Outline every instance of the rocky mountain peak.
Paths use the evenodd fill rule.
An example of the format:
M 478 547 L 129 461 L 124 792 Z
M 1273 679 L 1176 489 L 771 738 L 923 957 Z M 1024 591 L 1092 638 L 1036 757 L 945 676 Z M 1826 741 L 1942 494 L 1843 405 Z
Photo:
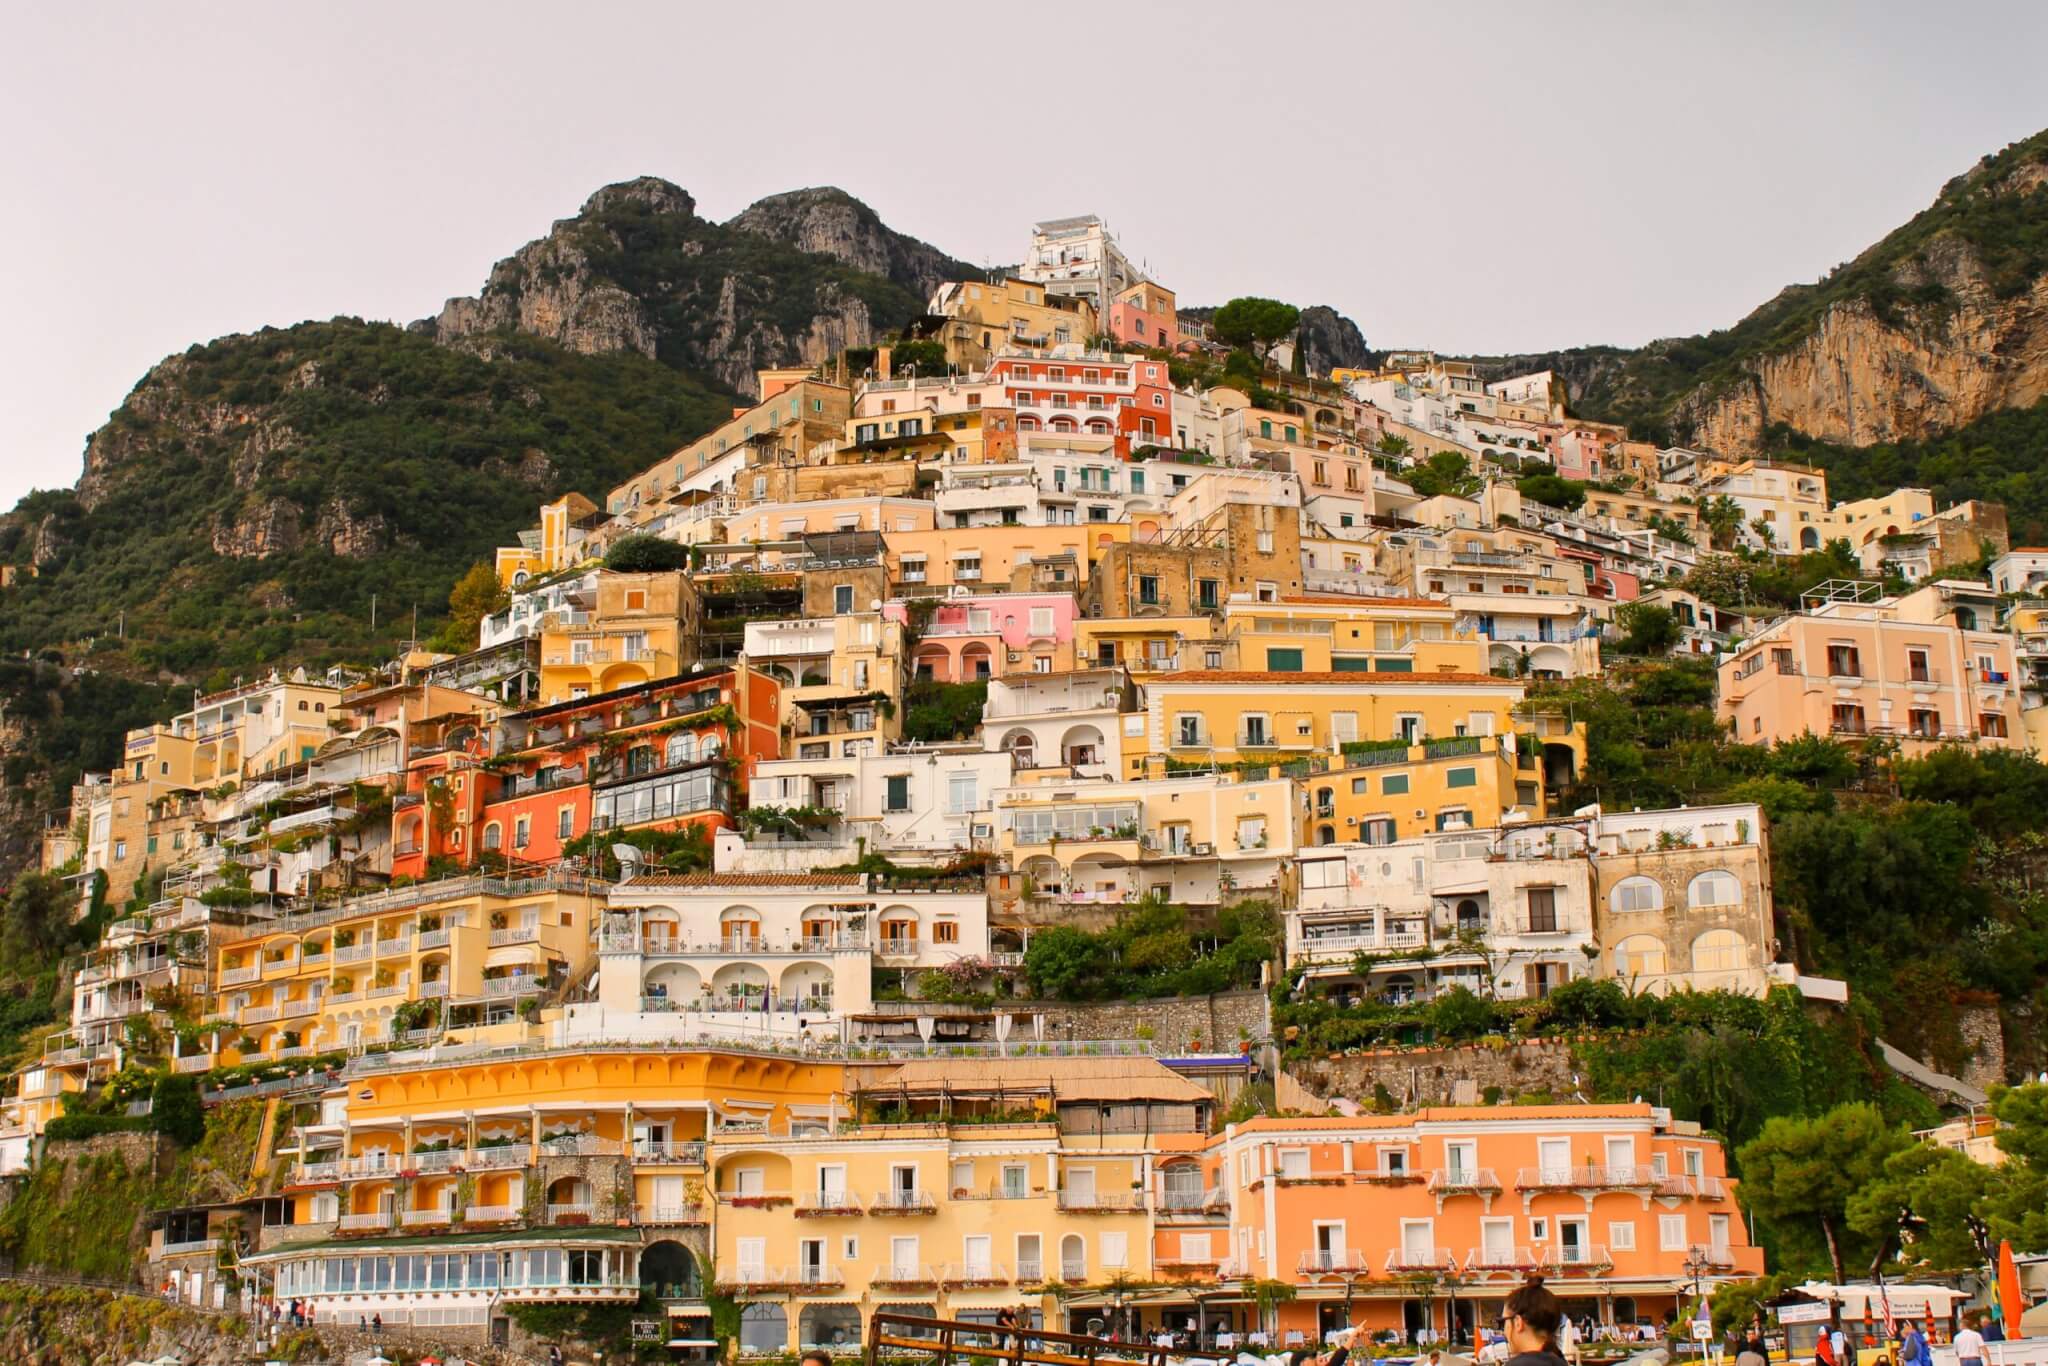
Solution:
M 841 188 L 825 186 L 785 192 L 761 199 L 727 222 L 725 227 L 782 242 L 801 251 L 827 256 L 852 268 L 886 278 L 924 297 L 946 280 L 979 277 L 978 267 L 950 257 L 932 245 L 889 229 L 873 209 Z
M 586 200 L 579 213 L 583 218 L 596 217 L 616 208 L 631 204 L 644 205 L 658 213 L 694 217 L 696 207 L 694 199 L 686 190 L 660 177 L 643 176 L 602 187 Z

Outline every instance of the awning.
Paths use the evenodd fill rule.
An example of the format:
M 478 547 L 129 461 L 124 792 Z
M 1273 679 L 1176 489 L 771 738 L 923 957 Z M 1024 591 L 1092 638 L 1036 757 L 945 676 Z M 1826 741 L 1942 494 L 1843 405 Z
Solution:
M 665 1345 L 670 1348 L 715 1348 L 720 1345 L 717 1339 L 683 1338 L 670 1338 Z

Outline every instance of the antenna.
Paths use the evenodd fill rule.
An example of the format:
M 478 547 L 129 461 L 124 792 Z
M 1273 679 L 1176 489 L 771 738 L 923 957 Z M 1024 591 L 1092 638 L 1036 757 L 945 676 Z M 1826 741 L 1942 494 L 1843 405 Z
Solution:
M 638 846 L 622 843 L 610 845 L 611 853 L 621 866 L 621 881 L 631 881 L 638 873 L 643 857 L 643 852 Z

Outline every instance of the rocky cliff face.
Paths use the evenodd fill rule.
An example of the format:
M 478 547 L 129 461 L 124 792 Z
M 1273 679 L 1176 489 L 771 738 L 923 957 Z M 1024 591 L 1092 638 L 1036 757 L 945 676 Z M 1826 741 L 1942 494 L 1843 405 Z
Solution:
M 1702 387 L 1678 402 L 1673 425 L 1706 450 L 1729 453 L 1761 453 L 1768 430 L 1776 424 L 1831 443 L 1855 446 L 1920 438 L 1967 424 L 1998 409 L 2029 406 L 2048 393 L 2048 279 L 2038 280 L 2019 298 L 1999 298 L 1985 283 L 1978 259 L 1959 243 L 1948 243 L 1927 265 L 1951 299 L 1887 319 L 1865 298 L 1830 306 L 1809 338 L 1789 350 L 1759 357 L 1748 364 L 1742 377 L 1724 392 Z
M 1306 362 L 1310 374 L 1323 375 L 1338 367 L 1359 368 L 1370 364 L 1371 352 L 1361 331 L 1353 321 L 1328 306 L 1316 305 L 1302 309 L 1299 327 L 1300 342 L 1307 347 Z
M 889 231 L 866 206 L 837 190 L 808 190 L 766 199 L 723 226 L 701 219 L 688 192 L 665 181 L 647 177 L 607 187 L 591 197 L 577 214 L 495 266 L 478 297 L 452 299 L 425 328 L 444 344 L 502 331 L 530 332 L 587 355 L 631 350 L 682 370 L 708 375 L 738 394 L 752 393 L 759 368 L 822 362 L 842 347 L 866 345 L 920 313 L 929 284 L 945 276 L 951 263 L 932 247 Z
M 835 186 L 792 191 L 764 198 L 727 222 L 728 228 L 769 238 L 805 252 L 830 257 L 856 270 L 884 277 L 926 298 L 944 281 L 980 278 L 981 269 L 947 255 L 925 242 L 890 230 L 870 207 Z

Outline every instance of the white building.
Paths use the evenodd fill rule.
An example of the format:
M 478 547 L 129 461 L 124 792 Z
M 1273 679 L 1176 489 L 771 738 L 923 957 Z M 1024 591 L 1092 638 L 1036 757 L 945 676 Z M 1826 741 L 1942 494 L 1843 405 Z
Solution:
M 965 960 L 985 961 L 989 950 L 987 900 L 981 881 L 890 883 L 877 875 L 811 872 L 640 875 L 613 887 L 600 939 L 597 1001 L 567 1006 L 558 1042 L 622 1041 L 656 1042 L 732 1036 L 796 1038 L 825 1032 L 838 1037 L 838 1017 L 870 1008 L 874 968 L 895 969 L 911 974 Z
M 1099 215 L 1087 215 L 1045 221 L 1034 225 L 1031 243 L 1017 277 L 1043 285 L 1049 294 L 1084 297 L 1091 301 L 1099 319 L 1108 319 L 1111 304 L 1121 292 L 1144 278 L 1123 252 Z
M 1288 912 L 1287 953 L 1289 963 L 1306 965 L 1311 976 L 1356 980 L 1367 993 L 1397 1001 L 1425 998 L 1454 985 L 1504 999 L 1539 997 L 1572 978 L 1590 975 L 1595 941 L 1590 869 L 1584 832 L 1567 824 L 1523 823 L 1492 830 L 1450 832 L 1381 845 L 1326 845 L 1301 850 L 1298 906 Z
M 846 862 L 856 841 L 864 841 L 866 849 L 896 855 L 940 856 L 987 845 L 995 795 L 1012 781 L 1012 757 L 1008 752 L 987 750 L 977 743 L 892 746 L 888 752 L 823 759 L 768 760 L 757 764 L 749 790 L 753 806 L 805 807 L 838 811 L 839 821 L 806 844 L 832 843 L 847 846 Z M 775 842 L 756 838 L 747 841 L 751 854 L 763 853 Z
M 1067 766 L 1079 777 L 1115 777 L 1123 774 L 1123 740 L 1127 723 L 1133 735 L 1142 735 L 1143 715 L 1135 711 L 1134 690 L 1122 668 L 1097 668 L 1058 673 L 1015 674 L 991 680 L 983 717 L 985 747 L 1011 755 L 1018 770 Z

